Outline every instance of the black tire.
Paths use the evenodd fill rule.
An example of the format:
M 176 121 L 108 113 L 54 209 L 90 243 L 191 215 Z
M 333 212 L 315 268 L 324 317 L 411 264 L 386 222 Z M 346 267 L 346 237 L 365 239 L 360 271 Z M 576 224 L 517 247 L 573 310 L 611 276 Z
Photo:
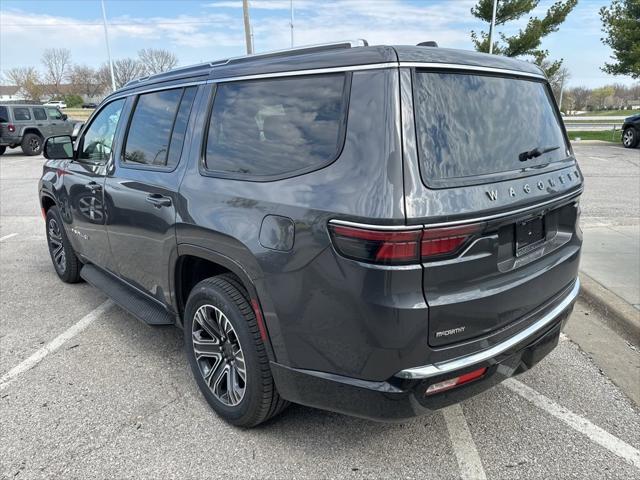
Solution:
M 0 156 L 4 154 L 6 150 L 6 146 L 0 146 Z
M 54 268 L 57 274 L 62 281 L 66 283 L 76 283 L 80 281 L 80 274 L 81 263 L 77 257 L 66 234 L 60 214 L 56 206 L 51 206 L 46 214 L 46 230 L 47 244 Z
M 637 147 L 640 141 L 640 136 L 637 130 L 633 127 L 628 127 L 623 131 L 622 138 L 623 146 L 626 148 L 633 148 Z
M 270 370 L 268 356 L 246 290 L 236 278 L 230 275 L 223 275 L 202 280 L 190 292 L 185 311 L 184 334 L 185 348 L 190 365 L 197 384 L 209 404 L 216 413 L 228 422 L 235 425 L 248 428 L 256 426 L 281 412 L 288 404 L 277 392 Z M 234 404 L 227 390 L 226 394 L 218 389 L 216 379 L 224 389 L 222 378 L 229 380 L 232 370 L 228 370 L 225 377 L 224 369 L 228 367 L 232 369 L 233 360 L 238 363 L 238 356 L 229 360 L 229 355 L 225 358 L 225 347 L 227 352 L 238 351 L 242 356 L 245 374 L 244 380 L 236 373 L 234 386 L 244 388 L 240 400 L 235 393 L 236 404 Z M 207 323 L 208 327 L 204 328 L 201 322 L 206 318 L 214 322 L 214 315 L 218 310 L 233 329 L 219 328 L 224 319 L 217 323 Z M 194 344 L 197 340 L 200 350 L 208 345 L 212 354 L 204 354 L 197 359 Z M 218 349 L 223 357 L 214 359 L 211 355 L 218 355 Z M 223 332 L 220 341 L 214 332 Z M 211 311 L 211 317 L 206 314 L 207 310 Z M 197 312 L 200 320 L 195 320 Z M 205 377 L 210 379 L 208 383 Z
M 33 133 L 26 133 L 22 139 L 21 148 L 25 155 L 30 156 L 38 155 L 42 152 L 43 144 L 43 139 L 40 135 Z

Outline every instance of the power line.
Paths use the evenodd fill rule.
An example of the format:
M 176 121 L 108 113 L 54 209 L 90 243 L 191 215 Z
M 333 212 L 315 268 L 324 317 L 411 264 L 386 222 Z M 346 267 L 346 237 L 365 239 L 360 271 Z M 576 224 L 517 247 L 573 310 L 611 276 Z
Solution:
M 211 24 L 222 23 L 218 21 L 176 21 L 174 22 L 129 22 L 131 23 L 123 22 L 108 22 L 108 26 L 149 26 L 172 25 Z M 77 26 L 93 26 L 102 27 L 102 22 L 98 23 L 66 22 L 68 23 L 46 24 L 36 24 L 32 23 L 28 24 L 14 24 L 0 23 L 0 26 L 5 27 L 54 27 Z

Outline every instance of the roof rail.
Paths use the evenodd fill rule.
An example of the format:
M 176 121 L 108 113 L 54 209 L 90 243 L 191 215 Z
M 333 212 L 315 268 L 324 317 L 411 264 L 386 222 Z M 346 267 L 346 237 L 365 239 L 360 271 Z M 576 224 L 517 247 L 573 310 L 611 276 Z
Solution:
M 149 75 L 134 79 L 126 83 L 124 87 L 130 86 L 134 84 L 169 76 L 173 76 L 177 72 L 190 69 L 195 70 L 206 67 L 217 67 L 237 62 L 247 61 L 264 58 L 293 55 L 300 55 L 310 53 L 336 49 L 343 49 L 368 46 L 368 42 L 362 38 L 355 40 L 350 40 L 318 44 L 308 45 L 285 49 L 277 50 L 254 54 L 231 57 L 226 59 L 181 67 L 149 76 Z
M 210 66 L 219 66 L 224 65 L 238 61 L 246 60 L 250 60 L 288 55 L 297 55 L 327 50 L 352 48 L 357 47 L 368 46 L 368 42 L 362 38 L 355 40 L 349 40 L 317 44 L 307 45 L 285 49 L 276 50 L 253 54 L 244 55 L 230 58 L 218 61 L 210 62 Z

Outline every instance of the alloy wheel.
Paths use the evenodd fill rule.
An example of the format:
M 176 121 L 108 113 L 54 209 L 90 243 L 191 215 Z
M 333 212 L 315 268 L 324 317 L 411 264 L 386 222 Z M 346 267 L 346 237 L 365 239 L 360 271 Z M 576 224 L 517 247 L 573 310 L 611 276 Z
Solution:
M 39 151 L 40 147 L 40 140 L 36 137 L 31 137 L 33 138 L 29 139 L 29 147 L 35 152 Z
M 66 266 L 66 256 L 64 248 L 61 230 L 57 222 L 54 218 L 50 218 L 48 224 L 48 237 L 49 247 L 55 266 L 61 274 L 65 272 Z
M 624 132 L 623 137 L 623 142 L 624 146 L 629 147 L 631 144 L 633 140 L 633 132 L 630 130 L 632 129 L 628 129 Z
M 246 388 L 246 366 L 243 351 L 237 334 L 231 323 L 223 312 L 218 308 L 212 305 L 207 304 L 199 307 L 194 316 L 192 324 L 192 338 L 194 354 L 201 374 L 212 393 L 220 402 L 227 406 L 236 406 L 242 401 Z

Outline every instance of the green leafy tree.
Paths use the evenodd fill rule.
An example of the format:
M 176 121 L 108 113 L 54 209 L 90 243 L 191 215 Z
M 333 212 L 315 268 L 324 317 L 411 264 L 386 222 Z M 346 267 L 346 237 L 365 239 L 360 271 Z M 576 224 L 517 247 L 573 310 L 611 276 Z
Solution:
M 557 74 L 562 64 L 562 60 L 551 61 L 547 59 L 548 51 L 541 48 L 542 39 L 551 33 L 557 31 L 568 15 L 577 4 L 577 0 L 561 0 L 553 4 L 542 18 L 530 17 L 526 26 L 510 37 L 500 32 L 499 41 L 494 33 L 493 52 L 510 57 L 531 56 L 536 64 L 543 68 L 548 77 Z M 540 0 L 498 0 L 496 12 L 496 27 L 518 19 L 529 13 L 538 6 Z M 477 18 L 490 24 L 492 18 L 493 0 L 479 0 L 476 6 L 470 12 Z M 471 31 L 471 37 L 477 51 L 484 52 L 489 52 L 490 37 L 488 32 L 483 31 L 479 32 Z
M 601 41 L 612 48 L 614 62 L 605 64 L 602 70 L 613 75 L 629 75 L 633 78 L 640 78 L 640 0 L 614 0 L 609 7 L 602 7 L 599 12 L 603 25 L 603 31 L 607 35 Z

